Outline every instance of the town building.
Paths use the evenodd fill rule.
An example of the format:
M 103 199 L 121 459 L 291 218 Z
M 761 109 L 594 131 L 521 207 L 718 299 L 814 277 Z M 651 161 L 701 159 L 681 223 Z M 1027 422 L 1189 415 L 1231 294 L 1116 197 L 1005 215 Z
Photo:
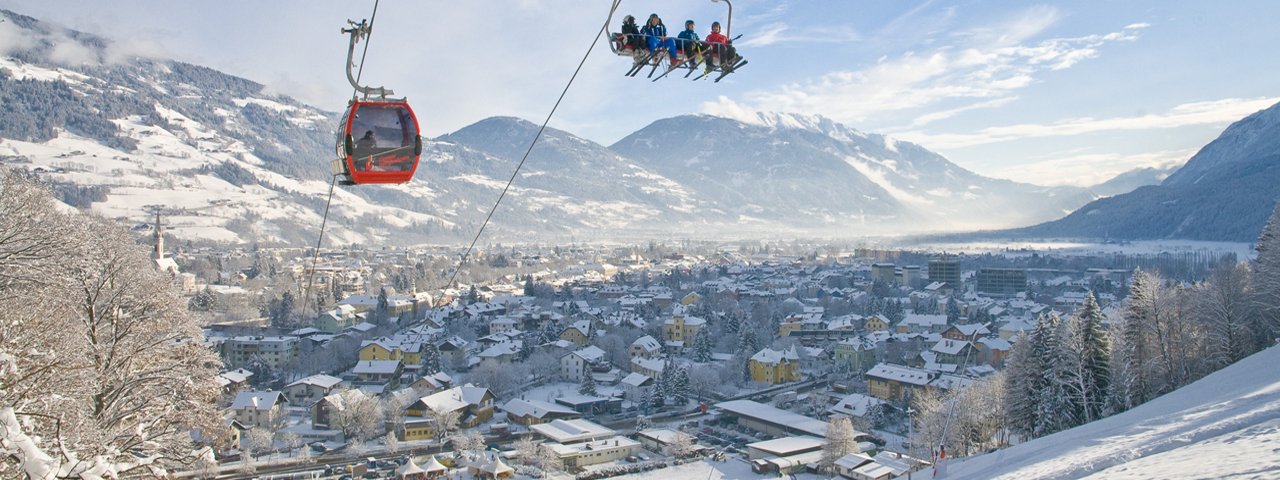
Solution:
M 798 381 L 800 377 L 799 372 L 800 358 L 794 347 L 784 351 L 765 348 L 758 352 L 749 359 L 748 368 L 753 382 L 774 384 Z
M 913 392 L 924 388 L 935 378 L 935 374 L 922 370 L 905 366 L 884 363 L 880 363 L 866 373 L 869 393 L 873 396 L 886 401 L 903 401 Z
M 976 275 L 976 291 L 981 294 L 993 297 L 1012 297 L 1021 292 L 1027 291 L 1027 273 L 1025 269 L 1003 268 L 980 268 Z

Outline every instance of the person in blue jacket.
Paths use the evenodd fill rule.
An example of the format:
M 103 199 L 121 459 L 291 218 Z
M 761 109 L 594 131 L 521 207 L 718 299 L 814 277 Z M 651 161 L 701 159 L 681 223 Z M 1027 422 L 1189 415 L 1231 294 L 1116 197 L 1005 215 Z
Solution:
M 641 33 L 646 35 L 647 44 L 651 54 L 660 48 L 665 48 L 673 64 L 677 63 L 677 51 L 674 39 L 668 37 L 666 28 L 657 14 L 654 13 L 650 15 L 645 27 L 642 28 Z
M 701 45 L 701 40 L 695 30 L 695 22 L 691 19 L 685 21 L 685 30 L 679 33 L 677 43 L 680 50 L 684 52 L 687 58 L 692 58 L 699 53 Z

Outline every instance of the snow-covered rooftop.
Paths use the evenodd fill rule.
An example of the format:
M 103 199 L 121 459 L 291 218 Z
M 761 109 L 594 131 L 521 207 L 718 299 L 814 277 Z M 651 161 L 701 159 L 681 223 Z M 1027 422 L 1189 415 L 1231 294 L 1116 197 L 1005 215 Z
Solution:
M 561 443 L 570 443 L 610 437 L 617 433 L 613 430 L 584 419 L 576 419 L 572 420 L 556 420 L 543 424 L 531 425 L 530 429 L 554 442 Z

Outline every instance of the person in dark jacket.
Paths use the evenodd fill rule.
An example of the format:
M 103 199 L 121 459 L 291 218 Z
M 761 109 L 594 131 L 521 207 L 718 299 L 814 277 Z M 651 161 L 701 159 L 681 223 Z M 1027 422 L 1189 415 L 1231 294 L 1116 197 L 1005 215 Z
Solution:
M 649 17 L 647 24 L 641 31 L 646 37 L 648 48 L 651 53 L 655 52 L 660 48 L 665 48 L 673 64 L 677 63 L 677 51 L 674 39 L 668 37 L 666 28 L 657 14 L 653 13 Z
M 623 45 L 634 50 L 639 50 L 645 47 L 645 37 L 642 36 L 639 28 L 635 21 L 635 17 L 631 15 L 626 15 L 623 20 L 622 28 L 621 32 L 624 36 Z
M 696 54 L 700 52 L 701 40 L 695 30 L 695 22 L 691 19 L 685 21 L 685 29 L 678 34 L 677 45 L 679 49 L 685 53 L 686 57 L 692 58 Z

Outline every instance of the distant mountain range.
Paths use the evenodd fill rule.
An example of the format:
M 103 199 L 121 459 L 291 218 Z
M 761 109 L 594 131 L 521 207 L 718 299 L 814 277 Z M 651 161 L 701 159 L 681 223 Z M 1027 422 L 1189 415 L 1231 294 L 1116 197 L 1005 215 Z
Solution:
M 711 238 L 801 236 L 844 237 L 1023 225 L 1058 218 L 1093 200 L 1157 181 L 1161 172 L 1134 172 L 1093 188 L 1033 186 L 975 174 L 918 145 L 858 131 L 822 117 L 787 114 L 763 114 L 748 122 L 700 115 L 661 119 L 609 147 L 558 130 L 547 129 L 485 233 L 490 241 L 564 239 Z M 156 207 L 165 212 L 167 229 L 182 239 L 245 243 L 259 242 L 304 245 L 314 241 L 328 194 L 336 115 L 267 92 L 261 84 L 203 67 L 168 60 L 118 57 L 110 41 L 0 9 L 0 16 L 19 28 L 30 43 L 0 57 L 0 163 L 40 173 L 66 203 L 144 227 Z M 509 178 L 537 127 L 519 118 L 493 117 L 427 142 L 416 180 L 401 186 L 338 187 L 326 236 L 334 244 L 457 243 L 473 235 Z M 62 64 L 55 52 L 68 38 L 97 60 Z
M 1256 240 L 1280 197 L 1280 103 L 1233 123 L 1216 139 L 1204 147 L 1182 167 L 1171 174 L 1158 185 L 1145 186 L 1128 193 L 1091 202 L 1064 218 L 1026 228 L 996 233 L 1000 236 L 1042 237 L 1081 237 L 1127 239 L 1179 239 L 1252 242 Z

